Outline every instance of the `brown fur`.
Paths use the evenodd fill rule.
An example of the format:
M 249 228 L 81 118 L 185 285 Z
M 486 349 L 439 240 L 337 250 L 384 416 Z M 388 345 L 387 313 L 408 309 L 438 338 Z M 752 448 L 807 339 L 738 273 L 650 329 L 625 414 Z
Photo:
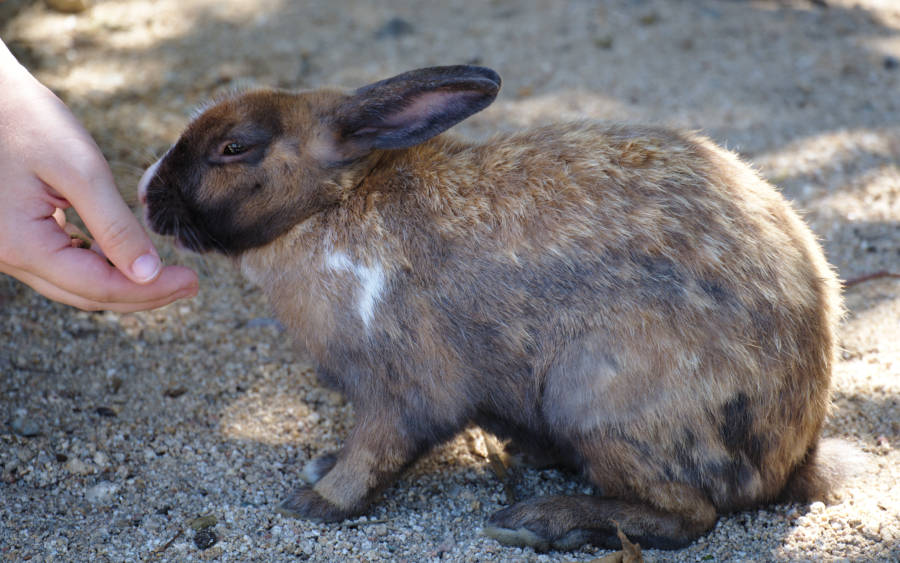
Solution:
M 568 549 L 587 541 L 602 545 L 616 543 L 614 520 L 645 547 L 681 547 L 712 527 L 719 513 L 755 507 L 790 495 L 788 480 L 807 493 L 816 489 L 816 446 L 827 408 L 836 323 L 841 309 L 837 282 L 813 236 L 780 194 L 738 159 L 699 135 L 652 128 L 582 122 L 548 126 L 475 144 L 444 135 L 389 150 L 379 149 L 380 129 L 446 112 L 495 94 L 500 81 L 482 69 L 419 70 L 350 94 L 333 89 L 302 93 L 254 92 L 219 103 L 194 122 L 144 186 L 151 225 L 197 250 L 217 249 L 235 256 L 243 272 L 262 287 L 288 328 L 319 363 L 322 378 L 344 391 L 358 412 L 357 424 L 340 453 L 313 468 L 315 484 L 297 489 L 281 508 L 295 516 L 335 520 L 363 511 L 374 495 L 419 455 L 473 422 L 580 470 L 603 496 L 533 498 L 494 514 L 487 531 L 502 541 Z M 204 166 L 205 155 L 232 137 L 235 125 L 262 120 L 272 132 L 260 161 Z M 203 231 L 211 223 L 219 230 L 214 238 Z M 173 229 L 165 221 L 172 216 L 183 217 Z M 440 131 L 462 118 L 454 113 Z

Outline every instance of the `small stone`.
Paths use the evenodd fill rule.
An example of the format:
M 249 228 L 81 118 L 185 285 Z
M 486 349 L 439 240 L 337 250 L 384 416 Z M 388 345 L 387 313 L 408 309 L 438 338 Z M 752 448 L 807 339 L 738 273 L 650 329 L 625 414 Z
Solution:
M 17 434 L 24 437 L 31 437 L 39 435 L 41 431 L 40 425 L 34 420 L 30 418 L 24 413 L 20 413 L 11 421 L 10 425 L 11 429 Z
M 375 32 L 375 39 L 395 38 L 414 33 L 415 29 L 411 23 L 399 17 L 395 17 L 391 19 Z
M 639 19 L 640 24 L 645 26 L 649 26 L 657 24 L 660 20 L 659 14 L 655 12 L 650 12 L 641 16 Z
M 117 415 L 116 411 L 108 407 L 103 406 L 95 408 L 95 412 L 100 416 L 109 418 L 118 416 Z
M 27 448 L 16 448 L 15 450 L 16 456 L 21 463 L 27 463 L 33 459 L 35 455 L 33 451 Z
M 87 475 L 93 472 L 92 467 L 77 458 L 70 458 L 64 465 L 65 469 L 71 473 L 79 475 Z
M 601 49 L 608 50 L 612 48 L 614 43 L 614 39 L 612 35 L 602 35 L 594 38 L 594 43 L 596 47 Z
M 107 481 L 102 481 L 87 489 L 85 496 L 86 500 L 92 504 L 105 504 L 109 502 L 119 490 L 120 486 L 114 483 Z
M 323 402 L 330 406 L 341 406 L 345 403 L 345 399 L 341 393 L 334 391 L 327 391 L 323 397 Z
M 89 6 L 88 0 L 45 0 L 46 5 L 52 10 L 64 13 L 78 13 L 86 10 Z
M 824 503 L 820 501 L 815 501 L 810 506 L 810 512 L 814 514 L 819 514 L 825 511 L 825 507 Z
M 204 550 L 210 548 L 216 543 L 217 539 L 215 532 L 209 529 L 204 529 L 197 532 L 194 537 L 194 543 L 200 550 Z
M 900 67 L 900 58 L 888 55 L 884 57 L 883 62 L 883 67 L 888 70 L 894 70 Z
M 198 517 L 191 520 L 187 522 L 188 526 L 193 529 L 199 531 L 209 528 L 216 525 L 217 519 L 215 515 L 209 514 L 207 515 Z
M 205 560 L 213 560 L 217 559 L 223 555 L 224 551 L 221 546 L 216 546 L 204 551 L 199 555 L 200 559 Z
M 171 398 L 176 398 L 180 397 L 188 392 L 188 389 L 184 387 L 177 387 L 173 388 L 169 388 L 164 391 L 164 396 Z
M 101 452 L 96 452 L 93 458 L 93 463 L 100 467 L 104 467 L 108 465 L 109 461 L 108 457 L 105 453 Z

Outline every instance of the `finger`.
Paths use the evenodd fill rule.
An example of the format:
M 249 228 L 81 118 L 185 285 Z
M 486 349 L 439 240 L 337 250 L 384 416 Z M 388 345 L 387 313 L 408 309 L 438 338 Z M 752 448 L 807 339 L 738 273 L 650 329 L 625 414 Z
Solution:
M 110 266 L 103 257 L 88 250 L 69 246 L 54 253 L 53 272 L 42 272 L 43 277 L 55 285 L 65 288 L 71 292 L 99 302 L 144 302 L 175 293 L 180 290 L 195 289 L 197 284 L 197 277 L 190 269 L 174 266 L 165 268 L 152 283 L 138 284 L 125 277 L 120 271 Z
M 146 284 L 137 284 L 126 277 L 118 270 L 110 265 L 105 258 L 92 251 L 72 246 L 70 235 L 63 231 L 54 219 L 48 216 L 44 219 L 30 222 L 20 231 L 21 239 L 16 250 L 19 260 L 6 262 L 7 269 L 15 267 L 45 281 L 49 284 L 91 302 L 108 303 L 144 303 L 158 300 L 174 294 L 180 290 L 196 292 L 198 282 L 196 274 L 189 269 L 175 266 L 165 268 L 154 282 Z
M 53 213 L 53 217 L 56 221 L 60 227 L 65 229 L 67 226 L 67 219 L 64 210 L 60 208 L 56 208 Z
M 180 289 L 174 293 L 138 302 L 106 302 L 98 301 L 75 294 L 48 281 L 23 270 L 11 269 L 7 273 L 25 283 L 42 295 L 52 300 L 84 310 L 91 311 L 105 310 L 123 313 L 140 311 L 153 309 L 167 305 L 179 299 L 192 297 L 196 295 L 196 289 Z
M 73 157 L 73 162 L 57 162 L 52 166 L 41 169 L 39 173 L 42 181 L 56 188 L 76 210 L 102 251 L 119 270 L 133 282 L 144 284 L 153 281 L 161 271 L 161 262 L 151 241 L 135 216 L 125 203 L 115 185 L 109 168 L 96 146 L 83 144 L 67 153 Z
M 25 261 L 16 267 L 47 281 L 48 283 L 89 300 L 103 303 L 126 302 L 146 302 L 170 295 L 180 290 L 195 290 L 197 285 L 197 275 L 189 269 L 175 266 L 167 267 L 152 283 L 138 284 L 125 277 L 120 271 L 109 265 L 105 258 L 92 251 L 71 246 L 71 237 L 61 230 L 53 220 L 48 218 L 42 222 L 33 224 L 35 228 L 27 233 L 25 244 L 30 240 L 41 241 L 41 246 L 29 248 L 24 254 Z

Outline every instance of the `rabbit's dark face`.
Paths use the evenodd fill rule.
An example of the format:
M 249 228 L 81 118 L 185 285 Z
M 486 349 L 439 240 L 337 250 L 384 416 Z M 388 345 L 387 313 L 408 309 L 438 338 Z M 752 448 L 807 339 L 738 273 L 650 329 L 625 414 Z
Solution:
M 415 70 L 347 93 L 328 89 L 293 94 L 279 91 L 256 91 L 229 98 L 211 107 L 191 123 L 177 143 L 141 179 L 139 192 L 150 228 L 160 234 L 173 235 L 181 246 L 200 252 L 213 250 L 232 255 L 267 244 L 304 220 L 340 202 L 346 191 L 356 186 L 378 156 L 379 149 L 403 149 L 427 140 L 490 104 L 500 89 L 500 78 L 494 71 L 480 67 L 454 66 Z
M 146 218 L 150 228 L 160 234 L 173 235 L 180 245 L 196 252 L 217 251 L 232 255 L 265 244 L 305 218 L 334 203 L 338 192 L 328 189 L 328 171 L 324 170 L 321 155 L 310 155 L 324 129 L 316 126 L 318 120 L 308 112 L 309 102 L 301 95 L 260 90 L 224 101 L 210 108 L 194 121 L 168 153 L 145 173 L 139 190 L 146 207 Z

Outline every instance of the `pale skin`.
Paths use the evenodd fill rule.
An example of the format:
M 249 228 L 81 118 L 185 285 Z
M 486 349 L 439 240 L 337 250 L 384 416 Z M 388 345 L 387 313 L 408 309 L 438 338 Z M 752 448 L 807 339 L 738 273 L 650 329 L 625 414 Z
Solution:
M 179 299 L 196 295 L 198 288 L 197 275 L 188 268 L 162 265 L 157 251 L 139 222 L 120 195 L 109 167 L 93 139 L 64 104 L 17 62 L 0 40 L 0 272 L 13 276 L 48 298 L 85 310 L 104 310 L 128 312 L 157 308 Z M 95 240 L 91 250 L 73 245 L 72 236 L 78 230 L 66 223 L 64 210 L 73 207 Z

